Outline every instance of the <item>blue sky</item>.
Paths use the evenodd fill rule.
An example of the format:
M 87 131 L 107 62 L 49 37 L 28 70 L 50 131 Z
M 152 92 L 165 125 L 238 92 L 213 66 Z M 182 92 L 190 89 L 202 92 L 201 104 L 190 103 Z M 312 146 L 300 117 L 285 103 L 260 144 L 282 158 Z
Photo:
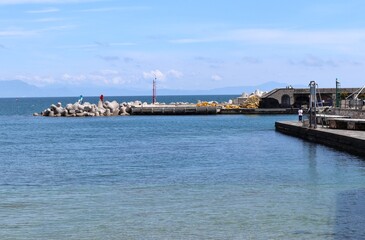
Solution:
M 256 85 L 270 81 L 282 82 L 294 85 L 306 85 L 313 80 L 317 81 L 320 87 L 334 87 L 336 78 L 339 78 L 343 87 L 360 87 L 364 85 L 365 43 L 365 1 L 357 0 L 315 0 L 298 1 L 280 0 L 273 1 L 265 0 L 248 1 L 242 0 L 213 1 L 203 0 L 190 0 L 178 1 L 158 0 L 150 1 L 134 0 L 127 1 L 115 0 L 0 0 L 0 80 L 20 80 L 39 86 L 56 86 L 63 85 L 81 87 L 85 85 L 92 86 L 128 87 L 144 89 L 150 89 L 153 76 L 157 76 L 159 88 L 190 90 L 219 88 L 223 87 Z

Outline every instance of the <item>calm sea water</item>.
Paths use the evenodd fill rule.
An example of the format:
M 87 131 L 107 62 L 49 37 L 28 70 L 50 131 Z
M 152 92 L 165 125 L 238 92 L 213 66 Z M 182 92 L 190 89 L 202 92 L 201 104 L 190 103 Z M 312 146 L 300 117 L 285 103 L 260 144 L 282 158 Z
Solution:
M 73 102 L 78 98 L 35 98 L 31 99 L 0 99 L 0 239 L 347 239 L 365 239 L 365 164 L 364 159 L 275 132 L 274 122 L 280 120 L 296 120 L 296 115 L 273 115 L 269 116 L 243 115 L 191 116 L 139 116 L 99 118 L 47 118 L 30 116 L 34 112 L 38 112 L 60 100 L 64 103 Z M 188 96 L 184 98 L 207 100 L 202 96 Z M 220 96 L 224 101 L 228 101 L 227 96 Z

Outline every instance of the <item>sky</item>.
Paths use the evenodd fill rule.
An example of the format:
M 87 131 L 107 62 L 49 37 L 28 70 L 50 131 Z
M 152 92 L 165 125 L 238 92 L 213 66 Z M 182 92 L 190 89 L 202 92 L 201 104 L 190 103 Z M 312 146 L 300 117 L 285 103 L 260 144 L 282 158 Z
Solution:
M 0 80 L 20 80 L 38 86 L 72 86 L 80 88 L 84 86 L 102 86 L 144 89 L 150 89 L 155 76 L 159 89 L 201 90 L 235 86 L 250 86 L 272 81 L 297 85 L 306 85 L 311 81 L 316 81 L 320 87 L 335 87 L 335 78 L 339 79 L 342 87 L 360 87 L 364 85 L 365 47 L 365 1 L 359 0 L 275 0 L 225 0 L 186 0 L 182 1 L 160 0 L 149 1 L 140 0 L 0 0 Z

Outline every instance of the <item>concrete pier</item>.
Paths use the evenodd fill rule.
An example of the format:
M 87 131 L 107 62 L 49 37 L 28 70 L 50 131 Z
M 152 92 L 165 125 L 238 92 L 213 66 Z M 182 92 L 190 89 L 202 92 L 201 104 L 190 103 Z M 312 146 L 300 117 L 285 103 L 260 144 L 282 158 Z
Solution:
M 336 129 L 332 129 L 325 127 L 319 126 L 315 129 L 306 127 L 300 122 L 284 121 L 286 122 L 276 122 L 275 127 L 277 131 L 282 133 L 304 139 L 313 142 L 322 144 L 342 151 L 346 151 L 353 154 L 363 157 L 365 160 L 365 131 L 348 130 Z
M 239 108 L 237 109 L 221 109 L 219 113 L 222 114 L 296 114 L 298 113 L 298 109 L 296 108 L 265 108 L 267 109 L 259 108 L 254 109 L 244 108 Z
M 198 107 L 194 105 L 182 105 L 176 106 L 163 105 L 159 106 L 139 106 L 131 107 L 131 111 L 130 114 L 133 115 L 186 115 L 213 114 L 217 114 L 218 112 L 218 108 L 216 107 Z

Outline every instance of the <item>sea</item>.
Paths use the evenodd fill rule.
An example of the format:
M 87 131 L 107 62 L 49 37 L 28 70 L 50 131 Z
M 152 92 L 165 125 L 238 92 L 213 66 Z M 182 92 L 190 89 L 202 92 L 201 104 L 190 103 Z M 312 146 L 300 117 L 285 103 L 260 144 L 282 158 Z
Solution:
M 275 121 L 289 120 L 297 121 L 297 115 L 206 115 L 184 116 L 134 116 L 112 117 L 66 118 L 32 117 L 33 112 L 40 112 L 58 101 L 64 104 L 77 102 L 77 97 L 61 98 L 0 98 L 0 239 L 331 239 L 365 239 L 365 159 L 354 155 L 285 135 L 275 131 Z M 237 96 L 159 96 L 157 100 L 163 102 L 227 101 Z M 105 96 L 105 100 L 130 101 L 137 100 L 151 102 L 151 97 L 111 97 Z M 96 103 L 99 97 L 84 97 L 85 101 Z

